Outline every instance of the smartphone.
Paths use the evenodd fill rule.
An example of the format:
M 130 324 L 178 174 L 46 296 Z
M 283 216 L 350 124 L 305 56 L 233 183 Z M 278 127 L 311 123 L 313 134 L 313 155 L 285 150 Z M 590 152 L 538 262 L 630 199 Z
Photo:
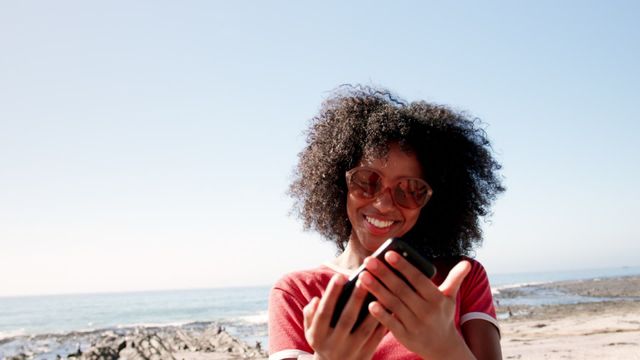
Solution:
M 419 254 L 416 250 L 411 247 L 404 241 L 398 238 L 391 238 L 385 242 L 371 255 L 381 261 L 415 291 L 415 289 L 403 275 L 389 264 L 384 258 L 385 253 L 391 250 L 395 251 L 402 256 L 429 278 L 431 278 L 436 274 L 436 269 L 434 265 Z M 359 274 L 366 270 L 363 263 L 350 278 L 344 286 L 337 300 L 330 324 L 332 328 L 336 325 L 344 308 L 350 297 L 355 287 Z M 370 293 L 368 293 L 360 310 L 356 321 L 351 331 L 352 333 L 362 323 L 368 314 L 368 304 L 377 299 Z

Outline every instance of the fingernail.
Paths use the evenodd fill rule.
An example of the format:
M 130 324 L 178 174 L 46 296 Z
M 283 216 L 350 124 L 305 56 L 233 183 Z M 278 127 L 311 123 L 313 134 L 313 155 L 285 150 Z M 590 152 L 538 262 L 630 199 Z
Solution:
M 368 258 L 367 261 L 366 267 L 370 269 L 374 270 L 378 268 L 377 260 L 372 258 Z
M 359 280 L 363 282 L 363 283 L 367 285 L 371 285 L 373 282 L 371 278 L 370 279 L 370 275 L 365 272 L 362 272 L 359 276 Z
M 378 314 L 382 312 L 381 311 L 380 305 L 375 302 L 373 302 L 369 304 L 369 308 L 370 312 L 374 314 Z
M 343 285 L 345 284 L 345 280 L 344 277 L 338 274 L 337 274 L 335 275 L 334 276 L 334 282 L 339 285 Z
M 399 255 L 394 252 L 388 252 L 385 256 L 387 261 L 394 264 L 398 262 L 399 260 Z

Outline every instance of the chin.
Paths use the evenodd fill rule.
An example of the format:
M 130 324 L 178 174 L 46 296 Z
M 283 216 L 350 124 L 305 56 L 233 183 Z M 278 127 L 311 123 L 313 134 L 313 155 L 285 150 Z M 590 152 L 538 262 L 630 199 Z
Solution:
M 376 250 L 387 240 L 394 236 L 390 233 L 387 235 L 374 235 L 368 234 L 362 239 L 361 244 L 367 250 L 372 253 Z

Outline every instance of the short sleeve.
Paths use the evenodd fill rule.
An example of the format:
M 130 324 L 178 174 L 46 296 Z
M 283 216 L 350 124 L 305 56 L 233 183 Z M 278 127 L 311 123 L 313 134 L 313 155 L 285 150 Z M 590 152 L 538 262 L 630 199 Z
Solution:
M 269 360 L 277 360 L 291 358 L 296 358 L 300 355 L 311 354 L 313 351 L 307 342 L 304 336 L 303 317 L 303 309 L 306 304 L 302 304 L 300 300 L 295 298 L 287 289 L 286 283 L 280 281 L 271 289 L 268 308 L 269 312 Z
M 488 321 L 495 325 L 499 329 L 489 281 L 488 277 L 484 268 L 480 263 L 474 260 L 470 260 L 473 267 L 461 285 L 459 296 L 461 297 L 460 310 L 460 326 L 471 319 L 480 319 Z

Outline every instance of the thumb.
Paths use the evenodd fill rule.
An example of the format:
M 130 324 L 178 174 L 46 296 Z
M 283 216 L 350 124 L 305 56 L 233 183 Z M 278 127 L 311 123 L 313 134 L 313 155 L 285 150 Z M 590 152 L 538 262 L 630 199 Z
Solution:
M 439 290 L 446 296 L 450 298 L 455 298 L 460 287 L 464 279 L 467 275 L 471 269 L 471 265 L 468 261 L 464 260 L 459 262 L 450 270 L 446 279 L 442 283 L 439 287 Z
M 319 298 L 315 297 L 313 297 L 309 303 L 304 307 L 303 312 L 303 324 L 305 329 L 308 329 L 311 325 L 314 316 L 318 306 L 319 302 Z

